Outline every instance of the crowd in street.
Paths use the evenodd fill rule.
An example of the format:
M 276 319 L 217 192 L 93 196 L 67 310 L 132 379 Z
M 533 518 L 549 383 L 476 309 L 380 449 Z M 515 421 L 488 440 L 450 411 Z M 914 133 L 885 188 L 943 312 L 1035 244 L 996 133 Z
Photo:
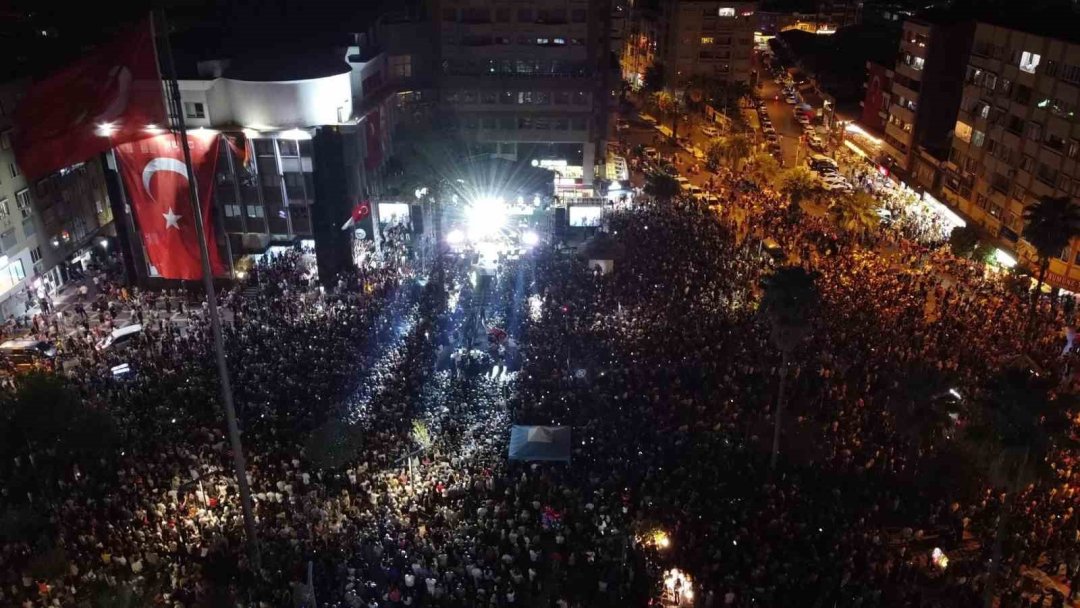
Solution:
M 383 251 L 334 281 L 318 282 L 310 258 L 298 250 L 270 257 L 252 269 L 247 284 L 222 294 L 220 309 L 260 540 L 257 557 L 245 545 L 239 491 L 222 417 L 205 305 L 186 293 L 152 294 L 106 286 L 98 324 L 43 313 L 35 331 L 62 344 L 64 380 L 88 407 L 108 412 L 123 434 L 122 450 L 108 461 L 83 463 L 46 480 L 34 468 L 48 455 L 30 453 L 3 466 L 2 508 L 28 505 L 49 513 L 64 572 L 40 577 L 33 566 L 42 547 L 29 538 L 0 544 L 0 606 L 91 606 L 96 589 L 114 597 L 124 588 L 159 606 L 288 606 L 312 590 L 321 606 L 392 608 L 407 606 L 645 606 L 665 598 L 664 570 L 679 568 L 679 602 L 706 608 L 765 606 L 908 607 L 979 605 L 998 537 L 1004 558 L 995 590 L 1003 606 L 1064 606 L 1065 597 L 1033 584 L 1023 567 L 1078 585 L 1076 449 L 1055 442 L 1035 466 L 1043 475 L 1014 493 L 963 467 L 956 436 L 987 385 L 1023 353 L 1067 392 L 1076 354 L 1062 353 L 1065 313 L 1040 301 L 1029 327 L 1027 301 L 969 263 L 887 228 L 873 239 L 889 247 L 871 250 L 824 219 L 800 213 L 771 188 L 722 172 L 712 186 L 722 201 L 711 207 L 690 200 L 646 201 L 607 217 L 605 229 L 621 250 L 610 274 L 551 247 L 501 264 L 491 282 L 474 281 L 467 258 L 450 255 L 419 266 L 398 230 Z M 768 460 L 780 358 L 758 306 L 761 280 L 780 263 L 759 247 L 765 236 L 777 240 L 787 261 L 814 271 L 822 299 L 790 375 L 780 465 L 772 472 Z M 510 423 L 572 426 L 570 463 L 517 462 L 506 459 Z M 127 349 L 97 349 L 94 344 L 120 315 L 141 321 L 145 332 Z M 942 421 L 922 415 L 939 390 L 964 396 Z M 488 353 L 481 366 L 460 364 L 462 352 Z M 931 559 L 936 547 L 952 558 L 947 568 Z M 304 588 L 309 564 L 314 590 Z

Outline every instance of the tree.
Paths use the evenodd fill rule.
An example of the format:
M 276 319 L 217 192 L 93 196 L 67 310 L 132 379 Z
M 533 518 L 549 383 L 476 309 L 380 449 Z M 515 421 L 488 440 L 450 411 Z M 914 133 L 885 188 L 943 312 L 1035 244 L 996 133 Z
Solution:
M 362 438 L 357 428 L 351 425 L 336 419 L 329 421 L 312 431 L 304 445 L 304 454 L 317 469 L 334 469 L 342 467 L 353 459 L 362 445 Z
M 980 241 L 980 236 L 977 230 L 971 225 L 956 226 L 951 232 L 949 238 L 949 243 L 952 253 L 958 257 L 971 258 L 974 253 L 976 248 Z
M 990 482 L 1011 498 L 1022 491 L 1038 472 L 1037 464 L 1042 462 L 1050 444 L 1049 437 L 1043 425 L 1045 420 L 1054 425 L 1054 419 L 1061 417 L 1060 408 L 1055 408 L 1049 396 L 1052 387 L 1046 378 L 1033 374 L 1027 366 L 1018 362 L 992 381 L 981 397 L 981 416 L 966 433 L 966 439 L 974 445 L 981 461 L 987 463 L 986 472 Z M 997 520 L 990 574 L 985 588 L 984 603 L 988 608 L 992 605 L 1003 552 L 1003 540 L 1008 526 L 1009 506 L 1003 499 Z
M 655 170 L 646 177 L 645 192 L 655 198 L 662 200 L 669 200 L 679 194 L 681 190 L 680 185 L 673 175 Z
M 1080 236 L 1080 212 L 1067 196 L 1040 200 L 1024 210 L 1023 217 L 1026 223 L 1022 235 L 1035 249 L 1038 261 L 1038 276 L 1035 290 L 1032 296 L 1029 309 L 1029 324 L 1034 321 L 1035 306 L 1047 273 L 1051 259 L 1060 255 L 1074 237 Z
M 796 207 L 805 199 L 819 192 L 820 188 L 818 182 L 810 171 L 804 167 L 794 167 L 784 172 L 780 179 L 779 191 L 789 198 L 792 206 Z
M 820 297 L 815 281 L 817 275 L 795 266 L 782 267 L 763 281 L 765 289 L 760 308 L 768 321 L 773 342 L 781 354 L 781 362 L 774 425 L 774 432 L 770 468 L 775 469 L 778 459 L 786 380 L 793 351 L 810 330 L 810 317 L 818 305 Z
M 653 93 L 653 102 L 656 106 L 663 114 L 670 115 L 672 120 L 672 133 L 671 137 L 673 141 L 677 139 L 677 134 L 679 114 L 683 109 L 685 105 L 685 101 L 681 95 L 676 93 L 669 89 L 664 89 Z
M 879 225 L 880 221 L 878 214 L 878 201 L 865 192 L 857 192 L 851 194 L 843 195 L 833 200 L 828 209 L 828 213 L 838 228 L 852 232 L 861 237 Z
M 646 68 L 643 79 L 644 81 L 643 86 L 645 91 L 651 93 L 661 90 L 664 85 L 664 72 L 662 64 L 655 63 Z
M 752 172 L 762 180 L 767 183 L 773 182 L 780 173 L 781 168 L 778 162 L 774 156 L 770 154 L 762 152 L 758 152 L 751 157 Z
M 35 473 L 24 480 L 28 485 L 24 490 L 48 496 L 53 482 L 69 474 L 72 465 L 95 466 L 116 454 L 120 437 L 114 421 L 107 412 L 86 407 L 60 376 L 37 371 L 20 377 L 14 394 L 6 394 L 0 404 L 0 453 L 3 457 L 31 463 Z M 25 494 L 11 489 L 12 496 Z
M 737 169 L 741 163 L 745 163 L 748 159 L 753 148 L 751 141 L 746 135 L 740 134 L 731 135 L 726 138 L 726 147 L 728 156 L 729 164 L 733 169 Z

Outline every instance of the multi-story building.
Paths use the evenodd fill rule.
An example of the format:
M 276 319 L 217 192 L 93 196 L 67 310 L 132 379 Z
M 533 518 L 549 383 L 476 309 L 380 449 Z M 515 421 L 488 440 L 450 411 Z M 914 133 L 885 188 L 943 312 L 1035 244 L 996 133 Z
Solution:
M 508 159 L 558 162 L 563 179 L 579 181 L 584 192 L 593 186 L 597 162 L 602 163 L 608 112 L 619 80 L 609 41 L 612 12 L 610 0 L 541 0 L 537 2 L 509 4 L 495 0 L 432 0 L 435 8 L 440 101 L 447 118 L 455 123 L 474 153 Z
M 20 172 L 11 143 L 12 116 L 16 103 L 27 83 L 23 81 L 12 81 L 0 86 L 0 311 L 5 319 L 12 314 L 26 314 L 27 288 L 36 293 L 52 294 L 70 278 L 76 264 L 85 269 L 93 247 L 108 247 L 112 218 L 100 159 L 94 158 L 60 170 L 30 184 Z
M 660 6 L 657 0 L 631 0 L 627 29 L 620 58 L 620 62 L 623 79 L 637 87 L 645 85 L 645 76 L 650 67 L 657 65 L 662 30 Z
M 828 23 L 833 31 L 845 27 L 856 25 L 860 23 L 863 4 L 862 0 L 818 0 L 817 5 L 818 20 Z
M 981 22 L 976 26 L 963 85 L 963 95 L 956 121 L 943 189 L 944 198 L 993 235 L 1014 246 L 1021 257 L 1032 258 L 1033 252 L 1022 238 L 1024 208 L 1035 201 L 1051 197 L 1080 196 L 1080 44 Z M 1049 263 L 1050 284 L 1080 292 L 1080 243 L 1074 242 Z
M 201 61 L 178 82 L 185 123 L 189 129 L 217 129 L 229 135 L 234 145 L 220 146 L 213 205 L 220 251 L 230 259 L 264 251 L 272 244 L 289 244 L 314 237 L 321 270 L 333 275 L 345 263 L 340 256 L 350 247 L 338 242 L 325 256 L 320 250 L 325 242 L 335 241 L 340 229 L 324 230 L 320 239 L 320 226 L 341 225 L 356 202 L 378 196 L 383 190 L 382 170 L 392 151 L 391 136 L 405 98 L 413 95 L 406 84 L 412 82 L 412 56 L 405 53 L 391 57 L 370 43 L 366 34 L 354 36 L 354 45 L 292 52 L 269 62 L 262 53 Z M 136 272 L 143 268 L 138 247 L 131 247 Z M 134 230 L 130 216 L 125 216 L 123 225 Z
M 713 0 L 662 0 L 661 5 L 663 28 L 660 53 L 666 85 L 677 89 L 693 78 L 704 78 L 722 82 L 750 82 L 752 68 L 751 61 L 756 23 L 754 2 L 728 2 Z
M 908 19 L 904 22 L 899 51 L 893 72 L 887 123 L 883 139 L 883 149 L 889 168 L 901 175 L 910 175 L 920 147 L 929 150 L 947 150 L 957 108 L 960 102 L 963 72 L 975 22 L 943 14 Z
M 864 128 L 879 136 L 883 133 L 888 120 L 891 98 L 892 80 L 894 72 L 891 68 L 872 61 L 866 61 L 867 75 L 864 84 L 865 91 L 864 98 L 860 103 L 861 109 L 859 123 Z

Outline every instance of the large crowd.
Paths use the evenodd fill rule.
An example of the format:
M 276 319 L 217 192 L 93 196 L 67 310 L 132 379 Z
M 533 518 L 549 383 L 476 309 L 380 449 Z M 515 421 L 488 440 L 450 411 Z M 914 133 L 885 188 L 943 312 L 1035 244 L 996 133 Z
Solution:
M 222 294 L 220 310 L 254 504 L 259 552 L 248 551 L 219 399 L 205 304 L 189 293 L 150 294 L 104 285 L 85 315 L 42 314 L 31 329 L 62 346 L 61 377 L 86 408 L 109 413 L 123 437 L 117 453 L 42 476 L 40 466 L 57 455 L 27 451 L 1 466 L 4 512 L 30 507 L 48 513 L 50 547 L 62 555 L 62 572 L 39 573 L 43 543 L 0 529 L 0 606 L 94 606 L 97 595 L 134 594 L 154 606 L 291 606 L 312 592 L 322 607 L 695 605 L 707 608 L 765 606 L 972 606 L 981 603 L 991 569 L 1001 606 L 1066 605 L 1036 574 L 1080 584 L 1075 487 L 1080 481 L 1076 449 L 1054 442 L 1036 464 L 1042 475 L 1009 492 L 957 464 L 960 428 L 987 385 L 1022 353 L 1058 382 L 1058 405 L 1067 408 L 1074 354 L 1062 354 L 1065 312 L 1042 300 L 1029 323 L 1027 301 L 981 269 L 887 227 L 871 241 L 852 238 L 824 219 L 794 212 L 778 193 L 730 174 L 717 176 L 720 205 L 646 200 L 608 216 L 604 230 L 622 247 L 610 274 L 553 246 L 502 263 L 490 281 L 472 276 L 467 255 L 420 262 L 410 256 L 405 230 L 389 238 L 382 255 L 366 251 L 357 269 L 325 283 L 314 276 L 310 256 L 295 250 L 260 261 L 244 284 Z M 822 298 L 790 376 L 780 466 L 772 472 L 768 457 L 779 356 L 758 306 L 761 280 L 779 263 L 760 249 L 764 237 L 776 239 L 788 262 L 815 271 Z M 508 461 L 509 424 L 572 426 L 570 463 Z M 924 423 L 923 411 L 934 387 L 964 395 L 954 417 Z M 126 349 L 95 347 L 120 317 L 143 322 L 143 334 Z M 676 587 L 663 581 L 672 567 L 682 573 Z M 952 558 L 947 567 L 931 557 L 935 548 Z M 995 543 L 1004 559 L 994 570 Z

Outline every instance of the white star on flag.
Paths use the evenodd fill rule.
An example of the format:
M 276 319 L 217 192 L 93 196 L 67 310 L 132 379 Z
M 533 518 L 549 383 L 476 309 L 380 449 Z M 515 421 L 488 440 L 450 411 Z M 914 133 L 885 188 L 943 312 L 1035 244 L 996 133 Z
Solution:
M 166 229 L 171 228 L 175 228 L 179 230 L 178 220 L 183 216 L 176 214 L 171 206 L 167 213 L 162 214 L 166 222 Z

